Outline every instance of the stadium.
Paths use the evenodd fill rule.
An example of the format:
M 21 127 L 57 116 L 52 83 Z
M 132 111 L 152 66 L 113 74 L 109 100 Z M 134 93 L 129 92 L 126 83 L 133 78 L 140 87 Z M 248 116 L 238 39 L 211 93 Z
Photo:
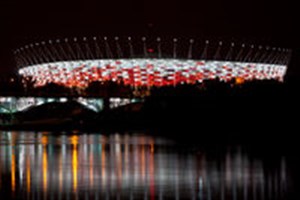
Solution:
M 167 88 L 175 88 L 182 85 L 199 85 L 206 81 L 216 80 L 222 82 L 240 84 L 257 80 L 274 80 L 278 82 L 282 82 L 286 73 L 292 50 L 282 48 L 241 43 L 237 42 L 210 41 L 206 40 L 186 38 L 146 37 L 84 37 L 80 38 L 67 38 L 44 41 L 28 44 L 18 49 L 14 53 L 21 83 L 25 89 L 25 95 L 0 97 L 1 113 L 11 113 L 20 112 L 44 104 L 56 102 L 63 103 L 67 102 L 70 98 L 90 110 L 99 112 L 107 108 L 111 109 L 126 105 L 143 101 L 144 97 L 150 96 L 152 89 Z M 55 86 L 52 93 L 46 88 L 50 85 Z M 95 85 L 93 92 L 86 92 L 92 89 Z M 62 87 L 64 92 L 59 92 Z
M 26 79 L 30 79 L 36 88 L 52 83 L 66 87 L 87 88 L 91 82 L 98 81 L 103 82 L 110 81 L 123 84 L 132 87 L 157 87 L 182 84 L 192 84 L 206 80 L 213 79 L 218 79 L 222 81 L 227 81 L 235 79 L 241 82 L 256 79 L 275 79 L 279 81 L 283 81 L 290 55 L 290 50 L 279 48 L 230 43 L 226 44 L 220 41 L 214 43 L 207 40 L 203 41 L 193 39 L 161 38 L 149 38 L 143 37 L 139 38 L 99 37 L 88 38 L 79 38 L 51 40 L 27 45 L 15 51 L 16 62 L 19 68 L 19 74 Z

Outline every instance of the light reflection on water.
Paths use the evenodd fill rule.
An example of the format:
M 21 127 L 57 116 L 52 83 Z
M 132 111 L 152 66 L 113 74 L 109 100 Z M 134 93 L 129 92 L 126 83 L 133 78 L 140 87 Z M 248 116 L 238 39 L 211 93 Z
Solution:
M 280 158 L 272 168 L 266 167 L 263 161 L 248 154 L 240 148 L 232 148 L 225 151 L 221 150 L 216 154 L 188 148 L 183 150 L 170 141 L 152 136 L 132 134 L 112 134 L 108 135 L 94 134 L 61 134 L 22 132 L 0 132 L 0 196 L 15 199 L 130 199 L 217 199 L 223 200 L 228 199 L 241 199 L 245 200 L 252 199 L 285 199 L 287 191 L 288 180 L 286 163 L 284 158 Z

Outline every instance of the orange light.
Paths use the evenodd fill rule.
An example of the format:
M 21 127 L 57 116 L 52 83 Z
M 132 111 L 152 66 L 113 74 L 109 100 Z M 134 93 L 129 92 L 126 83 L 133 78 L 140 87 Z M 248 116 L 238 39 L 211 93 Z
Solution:
M 70 140 L 71 144 L 75 146 L 79 144 L 78 143 L 79 137 L 75 135 L 71 137 Z
M 74 145 L 73 148 L 72 164 L 73 174 L 73 185 L 74 193 L 77 189 L 78 183 L 77 174 L 78 176 L 78 157 L 77 146 L 78 140 L 78 136 L 74 136 L 71 138 L 76 137 L 77 139 L 77 140 L 73 140 L 74 143 L 72 144 Z
M 48 136 L 44 135 L 43 135 L 41 139 L 41 143 L 44 145 L 47 145 L 48 143 Z
M 102 170 L 101 168 L 102 179 L 103 183 L 102 181 L 103 186 L 105 184 L 106 176 L 106 156 L 105 147 L 105 143 L 102 143 L 102 147 L 101 158 L 101 166 Z
M 154 155 L 153 151 L 154 153 L 153 141 L 151 139 L 151 145 L 153 148 L 151 148 L 150 160 L 149 164 L 149 168 L 150 182 L 150 186 L 149 184 L 150 190 L 150 199 L 153 200 L 155 199 L 155 181 L 154 172 L 155 174 L 154 170 L 155 168 L 154 163 L 155 165 L 154 160 Z
M 13 193 L 15 191 L 16 183 L 16 160 L 14 150 L 12 150 L 11 161 L 11 183 Z
M 246 81 L 241 77 L 237 77 L 236 79 L 235 77 L 235 83 L 238 85 L 242 84 Z
M 48 165 L 47 154 L 45 146 L 43 149 L 43 186 L 44 192 L 46 195 L 47 187 L 47 180 L 48 182 L 47 177 L 48 179 L 47 175 L 48 171 L 47 172 L 48 168 Z
M 150 152 L 153 153 L 154 153 L 154 143 L 153 139 L 151 139 L 150 144 Z
M 31 157 L 27 156 L 26 165 L 26 176 L 27 188 L 27 192 L 30 193 L 31 182 L 31 178 L 30 163 L 30 158 Z

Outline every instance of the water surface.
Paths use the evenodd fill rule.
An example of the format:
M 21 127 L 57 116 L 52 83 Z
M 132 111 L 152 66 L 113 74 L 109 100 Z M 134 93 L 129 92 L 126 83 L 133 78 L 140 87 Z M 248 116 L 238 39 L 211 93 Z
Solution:
M 286 199 L 289 193 L 290 184 L 289 167 L 285 157 L 281 155 L 273 156 L 272 161 L 256 154 L 241 146 L 216 146 L 209 148 L 204 148 L 200 145 L 181 145 L 173 140 L 141 133 L 107 134 L 61 133 L 37 132 L 0 132 L 0 197 L 7 199 L 34 199 L 38 200 L 51 199 L 67 200 L 76 199 L 191 199 L 210 200 L 215 199 L 224 200 L 228 199 L 235 200 L 241 199 L 250 200 Z

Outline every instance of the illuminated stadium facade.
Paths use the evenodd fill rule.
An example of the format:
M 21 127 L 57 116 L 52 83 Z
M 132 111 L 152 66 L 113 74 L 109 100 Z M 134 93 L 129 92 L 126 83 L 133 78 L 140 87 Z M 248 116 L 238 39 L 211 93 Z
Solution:
M 253 80 L 274 80 L 283 81 L 291 53 L 288 49 L 231 43 L 213 42 L 190 39 L 162 38 L 119 38 L 96 37 L 92 38 L 80 38 L 53 40 L 30 44 L 16 50 L 14 54 L 25 93 L 21 96 L 0 96 L 0 113 L 11 113 L 22 112 L 37 106 L 50 103 L 64 103 L 71 100 L 90 110 L 97 112 L 107 109 L 112 109 L 129 104 L 138 105 L 143 102 L 145 96 L 150 95 L 153 87 L 175 86 L 181 84 L 199 84 L 206 80 L 234 81 L 238 83 Z
M 226 44 L 221 42 L 213 44 L 208 41 L 199 41 L 192 39 L 187 40 L 183 39 L 141 38 L 107 38 L 93 37 L 95 38 L 68 39 L 44 42 L 27 45 L 15 51 L 16 60 L 19 67 L 19 74 L 26 79 L 30 79 L 36 88 L 52 83 L 67 87 L 87 88 L 91 82 L 99 81 L 101 82 L 110 81 L 134 87 L 141 87 L 164 86 L 182 84 L 191 84 L 217 78 L 223 81 L 228 81 L 234 79 L 238 79 L 244 81 L 257 79 L 261 80 L 268 79 L 274 79 L 282 81 L 286 72 L 291 51 L 287 49 L 275 48 L 241 44 L 240 46 L 233 43 Z

